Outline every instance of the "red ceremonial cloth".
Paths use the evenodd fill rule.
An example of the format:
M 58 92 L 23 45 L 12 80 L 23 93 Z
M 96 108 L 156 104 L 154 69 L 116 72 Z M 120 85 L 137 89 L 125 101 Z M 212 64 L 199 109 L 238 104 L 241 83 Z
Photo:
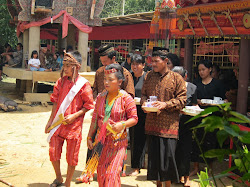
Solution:
M 148 39 L 150 34 L 150 23 L 144 23 L 140 24 L 126 25 L 113 26 L 93 27 L 93 31 L 89 34 L 89 40 L 111 40 L 128 39 L 126 40 L 135 39 Z
M 53 20 L 55 20 L 64 14 L 62 25 L 62 38 L 64 38 L 67 36 L 68 32 L 68 24 L 70 20 L 81 32 L 88 33 L 92 32 L 92 27 L 90 27 L 80 22 L 80 21 L 73 17 L 69 15 L 66 11 L 67 10 L 63 10 L 59 12 L 60 13 L 52 17 Z M 47 17 L 49 18 L 46 18 L 36 22 L 29 22 L 31 23 L 23 22 L 19 22 L 17 26 L 17 37 L 19 37 L 22 31 L 23 32 L 27 29 L 31 27 L 44 25 L 50 22 L 51 22 L 51 17 Z

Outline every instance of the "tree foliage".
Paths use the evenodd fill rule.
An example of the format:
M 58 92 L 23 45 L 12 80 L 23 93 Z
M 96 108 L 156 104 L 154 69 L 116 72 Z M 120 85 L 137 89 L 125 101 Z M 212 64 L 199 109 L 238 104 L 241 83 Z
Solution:
M 155 0 L 125 0 L 124 15 L 129 14 L 143 12 L 154 11 L 155 7 Z M 105 3 L 101 16 L 102 18 L 107 17 L 117 16 L 122 14 L 122 0 L 115 0 L 117 1 L 111 0 L 106 0 Z
M 15 26 L 11 26 L 9 23 L 9 21 L 11 18 L 11 17 L 7 9 L 7 7 L 6 0 L 0 0 L 0 45 L 4 45 L 7 41 L 10 45 L 14 46 L 17 43 L 16 30 Z

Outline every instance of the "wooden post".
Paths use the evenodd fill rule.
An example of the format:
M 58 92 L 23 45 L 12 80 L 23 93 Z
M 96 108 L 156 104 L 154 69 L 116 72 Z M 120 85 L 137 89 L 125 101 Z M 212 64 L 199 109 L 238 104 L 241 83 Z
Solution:
M 22 43 L 23 45 L 23 34 L 21 34 L 18 38 L 18 43 Z
M 92 47 L 91 54 L 91 59 L 90 60 L 91 68 L 92 72 L 95 68 L 95 59 L 94 54 L 95 56 L 95 40 L 92 40 L 92 42 L 91 49 Z
M 75 38 L 76 28 L 73 24 L 69 24 L 68 27 L 67 43 L 67 45 L 71 45 L 73 48 L 73 50 L 75 50 L 76 44 Z
M 29 54 L 29 31 L 27 28 L 23 33 L 23 61 L 22 68 L 25 68 L 25 64 L 29 58 L 30 57 Z
M 249 76 L 250 70 L 249 72 L 250 64 L 250 52 L 249 54 L 250 48 L 250 39 L 244 39 L 242 38 L 240 42 L 240 57 L 239 68 L 238 87 L 237 102 L 236 111 L 240 113 L 245 115 L 247 111 L 248 97 L 248 86 Z
M 132 52 L 133 46 L 133 40 L 129 40 L 129 47 L 128 52 Z
M 191 81 L 192 77 L 193 61 L 193 39 L 190 39 L 186 38 L 185 41 L 185 48 L 184 63 L 184 67 L 188 72 L 188 81 Z
M 62 48 L 62 26 L 60 23 L 58 26 L 58 44 L 57 48 L 58 46 L 58 50 L 59 52 Z
M 82 63 L 80 71 L 85 71 L 86 73 L 87 69 L 87 59 L 88 51 L 87 53 L 88 49 L 88 34 L 83 32 L 79 30 L 78 48 L 78 50 L 80 53 L 82 57 Z
M 38 26 L 34 27 L 30 27 L 29 30 L 29 40 L 30 38 L 29 43 L 29 57 L 30 57 L 33 50 L 37 50 L 39 53 L 40 45 L 40 27 Z

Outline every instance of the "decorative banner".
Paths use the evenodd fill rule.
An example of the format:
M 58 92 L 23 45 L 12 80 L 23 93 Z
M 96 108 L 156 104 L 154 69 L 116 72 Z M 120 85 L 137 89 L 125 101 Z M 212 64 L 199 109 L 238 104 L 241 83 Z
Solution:
M 59 12 L 60 13 L 52 17 L 53 20 L 55 20 L 59 18 L 59 17 L 63 15 L 62 30 L 62 38 L 64 38 L 67 36 L 68 32 L 68 24 L 70 20 L 81 32 L 88 33 L 92 32 L 92 27 L 90 27 L 80 22 L 80 21 L 73 17 L 69 15 L 66 11 L 67 10 L 63 10 Z M 19 37 L 22 31 L 23 33 L 24 31 L 24 30 L 28 29 L 31 27 L 37 26 L 41 26 L 51 22 L 51 17 L 46 18 L 35 22 L 26 23 L 28 22 L 19 22 L 17 26 L 17 37 Z
M 174 0 L 163 0 L 162 5 L 161 3 L 161 8 L 170 8 L 171 9 L 176 8 Z

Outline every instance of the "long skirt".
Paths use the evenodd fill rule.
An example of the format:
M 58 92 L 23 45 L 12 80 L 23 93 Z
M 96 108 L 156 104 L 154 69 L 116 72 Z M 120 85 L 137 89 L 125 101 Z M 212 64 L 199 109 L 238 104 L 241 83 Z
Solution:
M 177 144 L 175 156 L 176 156 L 176 160 L 179 176 L 189 176 L 190 168 L 191 157 L 192 147 L 192 131 L 190 128 L 194 127 L 192 122 L 190 122 L 186 124 L 184 123 L 193 117 L 185 115 L 182 115 L 180 119 L 179 128 L 179 138 Z
M 166 181 L 178 182 L 179 181 L 179 177 L 176 163 L 175 158 L 175 152 L 177 141 L 176 139 L 166 138 L 164 138 L 156 136 L 149 135 L 148 138 L 148 165 L 147 180 L 154 180 L 163 182 Z
M 133 168 L 137 168 L 141 169 L 143 167 L 144 163 L 145 154 L 146 150 L 146 144 L 145 125 L 145 121 L 146 115 L 141 108 L 141 106 L 137 106 L 138 122 L 135 126 L 129 128 L 130 137 L 130 141 L 131 159 L 131 167 Z
M 102 152 L 99 161 L 97 171 L 97 178 L 99 186 L 100 187 L 119 187 L 121 186 L 120 175 L 122 168 L 123 161 L 126 154 L 127 143 L 127 139 L 125 139 L 115 142 L 110 138 L 106 138 Z

